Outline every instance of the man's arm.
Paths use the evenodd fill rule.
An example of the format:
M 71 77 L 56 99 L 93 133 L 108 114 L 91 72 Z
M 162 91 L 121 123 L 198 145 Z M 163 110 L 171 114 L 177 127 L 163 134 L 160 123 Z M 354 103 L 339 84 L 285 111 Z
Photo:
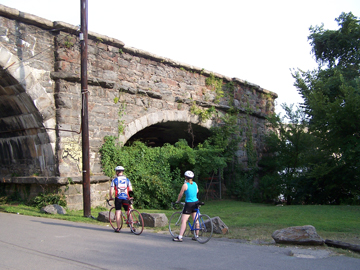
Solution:
M 129 179 L 127 179 L 128 181 L 128 185 L 127 189 L 128 193 L 128 197 L 133 197 L 133 190 L 132 185 Z
M 110 200 L 114 199 L 113 198 L 113 196 L 112 196 L 114 191 L 114 187 L 111 187 L 109 192 Z

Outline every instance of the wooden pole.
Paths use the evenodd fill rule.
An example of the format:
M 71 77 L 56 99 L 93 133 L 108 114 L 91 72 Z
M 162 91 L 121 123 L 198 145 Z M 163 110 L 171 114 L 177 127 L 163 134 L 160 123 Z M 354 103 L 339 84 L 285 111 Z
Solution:
M 90 175 L 89 152 L 89 139 L 88 116 L 88 93 L 87 62 L 87 58 L 88 50 L 87 52 L 88 34 L 88 0 L 81 0 L 81 31 L 80 35 L 81 49 L 81 84 L 82 106 L 81 120 L 82 134 L 82 154 L 83 182 L 83 208 L 85 217 L 91 217 L 91 211 L 90 188 Z

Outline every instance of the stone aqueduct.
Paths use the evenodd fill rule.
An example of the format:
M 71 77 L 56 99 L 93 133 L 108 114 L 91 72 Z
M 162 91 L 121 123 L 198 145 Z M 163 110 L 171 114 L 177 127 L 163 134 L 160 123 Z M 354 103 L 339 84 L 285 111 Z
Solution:
M 79 28 L 63 22 L 54 22 L 4 6 L 0 5 L 0 165 L 1 187 L 8 193 L 19 192 L 25 196 L 34 196 L 46 186 L 60 187 L 66 194 L 69 208 L 82 208 L 81 137 L 81 104 Z M 118 136 L 120 127 L 120 141 L 125 143 L 138 135 L 155 144 L 177 139 L 186 135 L 185 128 L 191 122 L 196 137 L 200 140 L 205 137 L 209 128 L 216 124 L 213 119 L 200 122 L 198 116 L 189 112 L 194 103 L 200 108 L 214 106 L 219 113 L 225 113 L 229 108 L 229 104 L 244 112 L 246 106 L 251 112 L 250 116 L 253 132 L 253 139 L 259 156 L 262 150 L 262 140 L 265 129 L 265 117 L 274 111 L 274 101 L 277 95 L 258 86 L 235 78 L 231 78 L 127 46 L 121 41 L 89 31 L 88 53 L 89 129 L 90 135 L 91 197 L 92 207 L 101 204 L 108 191 L 110 179 L 102 173 L 99 150 L 106 135 Z M 210 75 L 223 80 L 224 84 L 231 82 L 235 86 L 230 97 L 225 97 L 215 103 L 216 93 L 204 82 Z M 246 164 L 247 159 L 243 141 L 239 146 L 238 158 Z M 238 124 L 245 129 L 244 119 L 239 117 Z

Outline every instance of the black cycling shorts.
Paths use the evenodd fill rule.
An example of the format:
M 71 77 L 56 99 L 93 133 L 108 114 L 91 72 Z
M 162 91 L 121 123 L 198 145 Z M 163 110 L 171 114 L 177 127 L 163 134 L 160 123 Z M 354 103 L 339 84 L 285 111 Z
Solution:
M 122 205 L 124 209 L 126 211 L 128 211 L 129 205 L 129 201 L 127 200 L 115 198 L 115 209 L 117 210 L 121 210 Z
M 185 205 L 183 210 L 183 214 L 191 214 L 192 212 L 196 212 L 197 207 L 198 209 L 197 204 L 200 202 L 198 201 L 196 202 L 185 202 Z

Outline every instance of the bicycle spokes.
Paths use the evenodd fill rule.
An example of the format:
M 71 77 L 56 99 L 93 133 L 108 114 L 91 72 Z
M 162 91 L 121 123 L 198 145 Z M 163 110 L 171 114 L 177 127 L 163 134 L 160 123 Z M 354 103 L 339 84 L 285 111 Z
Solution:
M 170 217 L 169 222 L 169 230 L 170 234 L 174 237 L 177 237 L 179 234 L 181 225 L 181 221 L 182 213 L 180 212 L 176 212 Z
M 115 218 L 116 214 L 116 212 L 115 207 L 112 207 L 109 211 L 109 220 L 110 224 L 115 231 L 117 228 L 121 229 L 123 225 L 122 214 L 121 212 L 120 219 L 120 224 L 118 225 Z
M 130 228 L 133 233 L 137 235 L 140 235 L 142 232 L 144 228 L 144 224 L 143 219 L 140 213 L 136 210 L 131 210 L 129 218 L 129 222 Z
M 194 236 L 199 236 L 195 238 L 197 239 L 196 240 L 201 243 L 205 243 L 209 241 L 212 235 L 213 231 L 213 225 L 211 220 L 209 216 L 205 215 L 200 215 L 198 219 L 199 225 L 198 224 L 199 228 L 195 230 L 194 231 Z

